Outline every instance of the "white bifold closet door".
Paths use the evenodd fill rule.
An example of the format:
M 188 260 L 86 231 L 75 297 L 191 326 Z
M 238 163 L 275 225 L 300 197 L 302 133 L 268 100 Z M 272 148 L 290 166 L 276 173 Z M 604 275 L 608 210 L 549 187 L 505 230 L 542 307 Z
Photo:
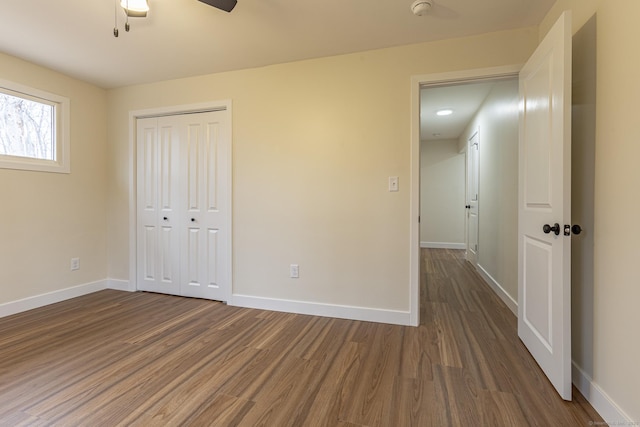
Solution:
M 230 136 L 227 110 L 138 119 L 137 126 L 137 289 L 141 290 L 226 301 L 230 293 L 231 253 L 230 176 Z

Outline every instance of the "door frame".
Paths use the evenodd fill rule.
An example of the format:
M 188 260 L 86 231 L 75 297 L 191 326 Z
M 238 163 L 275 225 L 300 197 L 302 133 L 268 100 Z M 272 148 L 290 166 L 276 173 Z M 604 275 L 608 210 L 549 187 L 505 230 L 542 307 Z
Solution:
M 522 64 L 438 73 L 411 76 L 411 101 L 410 164 L 410 236 L 409 265 L 410 295 L 410 325 L 418 326 L 420 322 L 419 316 L 420 310 L 420 240 L 419 236 L 420 228 L 419 220 L 420 210 L 420 91 L 423 86 L 443 86 L 462 83 L 477 82 L 494 79 L 509 78 L 517 78 L 522 67 Z
M 228 152 L 226 160 L 228 167 L 228 194 L 226 202 L 229 207 L 225 221 L 229 226 L 229 237 L 226 249 L 230 255 L 228 265 L 223 267 L 227 270 L 229 282 L 225 300 L 230 305 L 233 294 L 233 257 L 232 244 L 233 238 L 232 207 L 232 153 L 233 149 L 232 124 L 232 100 L 226 100 L 210 101 L 202 103 L 179 105 L 129 111 L 129 166 L 128 170 L 129 174 L 129 277 L 128 291 L 137 291 L 137 154 L 137 119 L 143 118 L 216 111 L 227 111 L 229 116 L 227 123 L 230 148 Z
M 471 206 L 472 198 L 470 195 L 472 190 L 470 183 L 473 178 L 477 187 L 477 191 L 475 205 L 476 223 L 474 240 L 476 245 L 475 249 L 473 250 L 474 256 L 470 257 L 470 248 L 471 244 L 470 235 L 470 226 L 471 208 L 466 208 L 465 223 L 465 240 L 466 252 L 465 257 L 476 269 L 478 266 L 477 257 L 477 253 L 479 245 L 479 200 L 479 188 L 478 184 L 479 178 L 479 140 L 480 130 L 477 126 L 471 137 L 467 139 L 466 145 L 465 158 L 465 201 L 467 206 Z M 478 152 L 475 157 L 475 168 L 470 166 L 472 162 L 471 149 L 471 142 L 475 136 L 478 140 Z M 476 176 L 472 176 L 474 171 Z

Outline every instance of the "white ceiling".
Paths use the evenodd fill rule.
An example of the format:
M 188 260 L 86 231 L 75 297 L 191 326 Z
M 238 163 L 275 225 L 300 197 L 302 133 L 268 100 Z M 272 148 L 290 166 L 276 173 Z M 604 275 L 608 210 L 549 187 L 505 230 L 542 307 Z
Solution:
M 235 9 L 228 14 L 195 0 L 149 0 L 151 10 L 147 18 L 130 18 L 131 32 L 124 32 L 124 13 L 118 7 L 119 37 L 113 37 L 115 0 L 1 0 L 0 5 L 0 51 L 16 56 L 106 88 L 116 87 L 334 55 L 536 25 L 540 22 L 555 0 L 437 0 L 429 16 L 415 17 L 410 10 L 411 0 L 239 0 Z
M 426 87 L 421 89 L 420 98 L 420 120 L 421 124 L 420 133 L 420 140 L 425 141 L 452 139 L 458 139 L 485 100 L 495 82 L 481 82 L 483 83 L 462 84 L 434 87 Z M 453 114 L 446 116 L 437 116 L 437 111 L 442 109 L 451 109 Z

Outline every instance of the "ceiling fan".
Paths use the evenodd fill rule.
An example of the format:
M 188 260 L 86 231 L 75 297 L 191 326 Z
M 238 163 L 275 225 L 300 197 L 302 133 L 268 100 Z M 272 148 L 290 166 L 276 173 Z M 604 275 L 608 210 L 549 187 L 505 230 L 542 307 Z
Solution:
M 125 29 L 127 32 L 131 29 L 128 21 L 129 17 L 146 17 L 149 10 L 148 0 L 119 0 L 127 18 L 125 25 Z M 201 2 L 226 12 L 231 12 L 237 4 L 237 0 L 198 0 Z M 115 25 L 113 31 L 114 37 L 119 37 L 119 32 L 117 22 L 117 10 L 118 0 L 116 0 L 116 6 Z
M 231 12 L 237 4 L 237 0 L 198 0 L 204 3 L 224 11 L 227 12 Z

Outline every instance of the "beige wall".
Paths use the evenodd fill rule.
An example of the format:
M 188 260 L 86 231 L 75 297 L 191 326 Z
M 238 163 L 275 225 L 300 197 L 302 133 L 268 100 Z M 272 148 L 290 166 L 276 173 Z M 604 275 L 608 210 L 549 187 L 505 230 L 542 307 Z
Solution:
M 421 141 L 420 202 L 420 238 L 421 244 L 453 244 L 464 245 L 465 241 L 465 154 L 459 152 L 457 140 Z
M 129 279 L 129 208 L 128 201 L 129 145 L 128 113 L 134 110 L 223 99 L 233 100 L 233 256 L 234 292 L 252 296 L 409 311 L 409 237 L 410 79 L 411 75 L 523 63 L 537 42 L 537 30 L 527 29 L 395 48 L 117 89 L 109 92 L 109 275 L 117 279 Z M 387 192 L 388 176 L 400 176 L 400 192 Z M 288 267 L 292 263 L 300 264 L 300 280 L 288 280 Z
M 574 358 L 588 366 L 582 366 L 593 379 L 594 383 L 634 421 L 640 421 L 640 366 L 637 361 L 640 350 L 640 340 L 638 332 L 638 302 L 640 298 L 640 278 L 637 267 L 640 257 L 640 229 L 636 227 L 640 205 L 640 200 L 635 195 L 634 188 L 640 180 L 640 169 L 637 164 L 640 152 L 637 136 L 640 62 L 638 53 L 640 4 L 637 0 L 559 0 L 542 24 L 539 32 L 544 34 L 563 10 L 572 10 L 574 34 L 596 13 L 597 27 L 597 67 L 596 88 L 594 229 L 589 231 L 593 233 L 594 246 L 593 275 L 593 354 L 574 354 Z
M 478 130 L 479 146 L 479 207 L 478 266 L 491 276 L 507 293 L 514 301 L 518 301 L 517 250 L 518 211 L 517 207 L 518 187 L 518 83 L 516 79 L 496 83 L 476 115 L 460 138 L 461 145 Z
M 0 304 L 105 279 L 107 275 L 106 240 L 106 91 L 4 54 L 0 54 L 0 78 L 70 98 L 71 127 L 70 132 L 71 174 L 64 174 L 0 169 Z M 74 272 L 69 271 L 71 257 L 79 257 L 81 269 Z

